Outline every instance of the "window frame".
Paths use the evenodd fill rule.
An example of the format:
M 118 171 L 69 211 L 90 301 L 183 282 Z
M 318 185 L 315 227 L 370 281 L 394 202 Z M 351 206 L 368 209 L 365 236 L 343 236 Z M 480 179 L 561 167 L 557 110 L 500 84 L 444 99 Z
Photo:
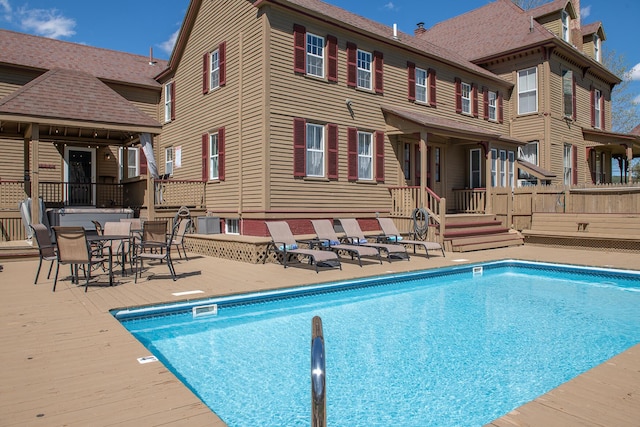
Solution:
M 461 110 L 462 114 L 471 115 L 472 113 L 471 109 L 472 95 L 472 85 L 468 83 L 461 82 L 460 90 L 461 104 Z M 467 95 L 465 98 L 465 88 Z M 467 107 L 465 110 L 465 102 Z
M 373 53 L 360 49 L 356 49 L 356 87 L 362 89 L 369 90 L 373 90 Z M 368 86 L 364 86 L 362 83 L 364 83 L 368 75 Z M 368 65 L 368 69 L 361 67 L 361 64 Z
M 598 89 L 594 87 L 594 127 L 598 129 L 602 129 L 602 92 Z
M 220 180 L 220 155 L 219 136 L 218 132 L 209 133 L 208 144 L 208 148 L 209 180 Z
M 488 100 L 487 102 L 488 110 L 487 114 L 488 116 L 488 120 L 493 121 L 498 121 L 497 112 L 497 107 L 498 99 L 497 101 L 498 96 L 496 91 L 488 91 L 487 96 Z
M 164 89 L 164 108 L 165 122 L 171 122 L 173 118 L 172 116 L 173 106 L 174 100 L 172 95 L 174 82 L 173 81 L 165 84 Z
M 306 123 L 305 154 L 306 159 L 305 166 L 305 176 L 309 177 L 322 178 L 326 176 L 326 126 L 315 123 Z M 311 173 L 312 154 L 317 154 L 321 156 L 320 165 L 321 170 L 317 173 Z M 310 147 L 310 143 L 317 142 L 313 140 L 314 136 L 319 136 L 319 148 Z
M 140 176 L 140 155 L 139 148 L 135 147 L 129 147 L 126 149 L 127 155 L 127 178 L 134 178 Z M 133 152 L 133 167 L 131 164 L 131 155 Z
M 171 176 L 173 175 L 174 167 L 174 146 L 170 146 L 165 148 L 165 174 Z
M 567 11 L 566 10 L 562 10 L 561 15 L 561 29 L 562 33 L 561 35 L 563 40 L 569 43 L 571 42 L 570 31 L 570 17 Z
M 221 87 L 220 80 L 220 48 L 217 48 L 210 52 L 209 57 L 209 91 L 214 90 Z
M 568 118 L 573 118 L 575 109 L 574 102 L 575 97 L 574 88 L 574 80 L 573 71 L 568 69 L 562 69 L 562 82 L 563 104 L 563 117 Z
M 573 150 L 572 145 L 568 143 L 563 143 L 563 181 L 564 185 L 571 185 L 573 176 Z
M 357 131 L 357 179 L 360 181 L 374 181 L 374 132 Z M 366 176 L 362 174 L 364 166 L 368 166 L 369 175 Z M 368 145 L 368 153 L 362 153 L 362 144 Z M 367 161 L 368 165 L 363 164 Z
M 491 174 L 491 187 L 494 187 L 493 188 L 497 187 L 498 179 L 498 150 L 494 148 L 493 147 L 490 151 Z
M 417 67 L 415 69 L 415 98 L 416 102 L 424 103 L 427 104 L 429 99 L 429 83 L 428 70 Z M 424 99 L 420 98 L 419 94 L 423 92 L 424 94 Z M 425 75 L 424 76 L 424 80 L 421 79 L 421 74 Z
M 480 148 L 475 148 L 470 150 L 469 175 L 469 186 L 471 189 L 476 188 L 482 188 L 482 157 Z M 474 160 L 477 156 L 477 162 L 478 168 L 474 170 Z M 477 186 L 474 186 L 474 178 L 477 178 Z
M 593 35 L 594 53 L 594 58 L 597 62 L 601 62 L 601 41 L 600 37 L 596 34 Z
M 515 186 L 515 152 L 510 150 L 508 152 L 508 167 L 507 180 L 509 185 L 508 186 L 512 188 L 516 187 Z
M 305 57 L 306 61 L 305 72 L 306 75 L 320 78 L 325 78 L 325 51 L 326 41 L 324 37 L 308 32 L 307 31 L 305 39 Z M 310 39 L 321 41 L 320 46 L 310 42 Z M 319 55 L 309 51 L 315 48 L 321 51 Z M 312 59 L 320 62 L 319 66 L 316 64 L 312 64 Z M 310 69 L 319 70 L 319 74 L 313 73 Z
M 225 234 L 236 235 L 240 235 L 240 220 L 237 218 L 225 218 Z M 231 224 L 235 224 L 234 226 L 230 226 Z
M 537 67 L 531 67 L 526 69 L 520 70 L 518 72 L 518 115 L 523 115 L 537 113 L 538 111 L 538 82 Z M 523 96 L 526 96 L 528 101 L 528 97 L 532 94 L 534 95 L 534 105 L 532 110 L 523 111 Z M 524 76 L 528 84 L 529 76 L 531 75 L 531 71 L 534 77 L 532 81 L 536 84 L 534 88 L 528 88 L 524 89 L 521 80 Z

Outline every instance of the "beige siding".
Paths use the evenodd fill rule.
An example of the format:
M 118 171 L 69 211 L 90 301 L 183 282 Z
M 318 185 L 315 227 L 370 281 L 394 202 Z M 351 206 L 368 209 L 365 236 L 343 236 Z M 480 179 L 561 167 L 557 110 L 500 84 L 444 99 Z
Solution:
M 537 22 L 544 26 L 548 30 L 559 37 L 561 36 L 562 30 L 562 23 L 561 16 L 560 12 L 552 14 L 537 19 Z
M 0 99 L 12 93 L 43 73 L 40 72 L 23 70 L 5 67 L 0 67 Z
M 0 152 L 2 152 L 2 167 L 0 175 L 0 180 L 8 181 L 23 180 L 25 170 L 23 152 L 23 140 L 18 140 L 0 139 Z
M 148 89 L 117 84 L 109 84 L 109 87 L 129 101 L 136 107 L 146 114 L 155 119 L 158 117 L 158 108 L 160 96 L 160 89 Z M 159 123 L 163 123 L 160 119 Z

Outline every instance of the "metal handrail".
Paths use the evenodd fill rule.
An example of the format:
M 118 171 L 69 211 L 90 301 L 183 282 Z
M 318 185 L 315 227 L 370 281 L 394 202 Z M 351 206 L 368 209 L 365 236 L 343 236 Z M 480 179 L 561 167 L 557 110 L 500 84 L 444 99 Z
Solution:
M 325 361 L 325 351 L 322 324 L 321 317 L 315 316 L 312 320 L 311 360 L 311 397 L 312 419 L 312 427 L 326 427 L 326 416 Z

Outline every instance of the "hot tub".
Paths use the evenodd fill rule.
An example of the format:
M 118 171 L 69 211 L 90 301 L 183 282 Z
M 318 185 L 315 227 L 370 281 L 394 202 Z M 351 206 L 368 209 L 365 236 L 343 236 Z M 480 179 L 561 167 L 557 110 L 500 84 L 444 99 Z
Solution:
M 47 216 L 50 226 L 81 226 L 88 230 L 96 230 L 92 221 L 97 221 L 104 225 L 104 223 L 112 221 L 117 222 L 124 218 L 133 218 L 133 210 L 128 208 L 61 208 L 57 209 L 47 209 Z

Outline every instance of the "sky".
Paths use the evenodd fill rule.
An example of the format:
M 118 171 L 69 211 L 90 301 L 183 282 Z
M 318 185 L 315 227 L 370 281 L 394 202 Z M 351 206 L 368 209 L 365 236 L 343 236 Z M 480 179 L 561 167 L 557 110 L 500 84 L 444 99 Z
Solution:
M 148 56 L 152 48 L 154 58 L 168 59 L 170 55 L 189 4 L 189 0 L 171 0 L 159 2 L 155 0 L 112 0 L 106 1 L 84 0 L 0 0 L 0 28 L 104 48 Z M 624 57 L 632 81 L 629 89 L 640 106 L 640 55 L 638 26 L 640 19 L 640 0 L 581 0 L 582 23 L 602 22 L 606 37 L 602 50 L 613 50 Z M 424 22 L 426 27 L 483 6 L 493 0 L 457 0 L 442 2 L 419 0 L 329 0 L 328 2 L 357 14 L 390 26 L 397 24 L 399 31 L 412 34 L 418 22 Z M 241 0 L 218 0 L 223 1 L 245 1 Z

